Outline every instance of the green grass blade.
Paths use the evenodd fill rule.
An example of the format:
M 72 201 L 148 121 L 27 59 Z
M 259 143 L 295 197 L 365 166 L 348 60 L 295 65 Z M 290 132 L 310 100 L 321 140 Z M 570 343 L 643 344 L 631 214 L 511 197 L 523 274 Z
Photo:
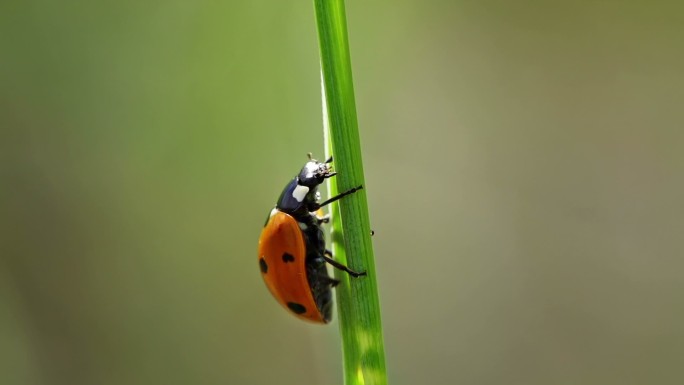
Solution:
M 336 288 L 339 320 L 343 347 L 345 385 L 387 385 L 381 320 L 366 195 L 364 189 L 331 205 L 333 250 L 335 258 L 357 271 L 365 270 L 368 276 L 353 279 L 344 274 L 336 273 L 337 278 L 343 282 Z M 357 119 L 346 25 L 344 0 L 314 0 L 319 38 L 321 62 L 324 118 L 327 152 L 334 154 L 334 165 L 339 174 L 334 178 L 329 179 L 330 194 L 333 195 L 359 185 L 366 187 L 364 176 Z

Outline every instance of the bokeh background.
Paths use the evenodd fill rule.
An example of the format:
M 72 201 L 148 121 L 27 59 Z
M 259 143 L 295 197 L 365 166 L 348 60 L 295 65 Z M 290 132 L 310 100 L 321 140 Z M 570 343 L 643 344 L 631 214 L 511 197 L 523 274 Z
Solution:
M 389 375 L 392 384 L 684 384 L 684 4 L 680 1 L 401 1 L 347 1 L 349 28 L 384 323 Z M 323 152 L 316 31 L 311 1 L 7 1 L 0 8 L 0 385 L 148 384 L 334 384 L 342 382 L 337 322 L 325 327 L 302 323 L 284 312 L 269 295 L 258 273 L 255 249 L 263 218 L 309 151 Z

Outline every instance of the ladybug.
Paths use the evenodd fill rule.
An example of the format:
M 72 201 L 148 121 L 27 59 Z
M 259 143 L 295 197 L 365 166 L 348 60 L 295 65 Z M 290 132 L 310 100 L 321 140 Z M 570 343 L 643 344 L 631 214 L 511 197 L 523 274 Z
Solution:
M 258 262 L 264 282 L 276 300 L 298 318 L 317 323 L 328 323 L 332 317 L 332 289 L 340 282 L 328 274 L 326 262 L 354 277 L 365 276 L 366 272 L 357 272 L 332 259 L 332 254 L 326 247 L 321 224 L 329 222 L 328 216 L 319 216 L 322 212 L 321 208 L 361 189 L 362 185 L 351 189 L 318 204 L 320 194 L 316 189 L 327 179 L 337 174 L 331 168 L 332 156 L 325 162 L 316 161 L 309 153 L 309 160 L 294 179 L 286 185 L 277 202 L 275 208 L 271 210 L 259 239 L 258 252 Z

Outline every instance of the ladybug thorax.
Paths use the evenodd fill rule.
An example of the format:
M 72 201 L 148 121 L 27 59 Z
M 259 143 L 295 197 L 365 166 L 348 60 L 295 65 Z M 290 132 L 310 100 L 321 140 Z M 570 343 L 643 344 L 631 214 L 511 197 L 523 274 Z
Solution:
M 328 164 L 315 161 L 311 161 L 306 163 L 297 176 L 286 185 L 276 205 L 276 208 L 297 218 L 309 217 L 311 211 L 315 211 L 315 207 L 320 196 L 317 190 L 318 186 L 323 183 L 326 178 L 334 174 Z

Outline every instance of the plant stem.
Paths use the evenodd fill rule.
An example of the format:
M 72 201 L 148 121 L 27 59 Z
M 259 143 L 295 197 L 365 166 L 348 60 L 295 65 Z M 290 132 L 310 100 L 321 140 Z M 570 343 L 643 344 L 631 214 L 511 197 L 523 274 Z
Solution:
M 345 385 L 387 385 L 381 321 L 367 203 L 354 94 L 347 33 L 344 0 L 314 0 L 319 39 L 321 66 L 323 110 L 327 151 L 334 155 L 334 165 L 339 174 L 334 178 L 328 179 L 330 195 L 361 185 L 365 188 L 333 204 L 331 208 L 333 252 L 336 259 L 357 271 L 367 271 L 367 276 L 355 278 L 335 272 L 341 283 L 336 289 L 340 329 L 343 349 Z

